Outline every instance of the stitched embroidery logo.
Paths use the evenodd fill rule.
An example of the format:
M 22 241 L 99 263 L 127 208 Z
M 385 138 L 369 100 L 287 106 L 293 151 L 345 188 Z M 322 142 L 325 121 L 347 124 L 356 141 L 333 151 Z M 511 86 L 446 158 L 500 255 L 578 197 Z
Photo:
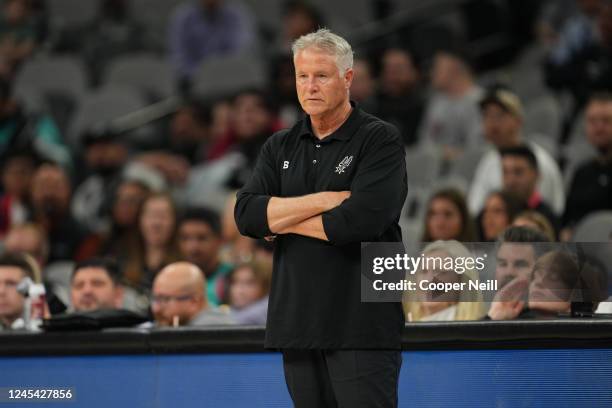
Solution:
M 350 165 L 353 159 L 353 158 L 352 154 L 351 156 L 346 156 L 338 165 L 335 170 L 336 174 L 340 174 L 344 173 L 345 169 Z

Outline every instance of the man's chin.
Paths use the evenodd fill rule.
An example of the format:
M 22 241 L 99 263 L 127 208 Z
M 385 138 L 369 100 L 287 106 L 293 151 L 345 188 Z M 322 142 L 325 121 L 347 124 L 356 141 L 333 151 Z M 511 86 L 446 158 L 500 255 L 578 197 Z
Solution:
M 13 315 L 14 313 L 14 309 L 7 307 L 0 307 L 0 318 Z
M 310 116 L 319 114 L 323 113 L 328 110 L 327 109 L 323 102 L 316 102 L 308 101 L 302 104 L 302 106 L 303 110 Z
M 79 305 L 77 309 L 75 309 L 79 312 L 89 312 L 94 311 L 100 309 L 100 306 L 96 304 L 90 304 L 86 305 Z

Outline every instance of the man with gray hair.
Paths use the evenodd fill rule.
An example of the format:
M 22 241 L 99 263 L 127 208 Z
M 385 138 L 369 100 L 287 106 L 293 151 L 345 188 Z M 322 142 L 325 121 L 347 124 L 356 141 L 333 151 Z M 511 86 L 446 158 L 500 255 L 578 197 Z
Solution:
M 275 239 L 274 266 L 268 312 L 265 347 L 282 350 L 287 386 L 296 407 L 396 407 L 398 378 L 401 364 L 400 341 L 404 320 L 401 303 L 369 303 L 360 301 L 361 277 L 360 258 L 361 242 L 401 242 L 401 231 L 398 222 L 407 191 L 404 149 L 399 132 L 395 127 L 363 111 L 348 97 L 353 74 L 353 52 L 347 41 L 324 28 L 298 38 L 292 46 L 298 99 L 307 116 L 290 129 L 278 132 L 269 138 L 262 148 L 252 177 L 236 196 L 235 217 L 240 232 L 248 237 Z

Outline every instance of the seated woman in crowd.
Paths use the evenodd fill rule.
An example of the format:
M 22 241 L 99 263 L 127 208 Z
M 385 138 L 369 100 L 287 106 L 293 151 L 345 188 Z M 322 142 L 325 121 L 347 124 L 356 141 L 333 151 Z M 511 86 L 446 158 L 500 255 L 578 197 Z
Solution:
M 475 240 L 476 238 L 473 222 L 469 214 L 464 196 L 458 191 L 449 187 L 448 189 L 443 189 L 434 194 L 429 201 L 425 217 L 424 230 L 422 238 L 422 242 L 432 242 L 438 240 L 455 240 L 463 242 L 470 242 Z
M 553 227 L 549 220 L 541 214 L 536 211 L 532 210 L 524 211 L 517 215 L 512 224 L 513 226 L 524 227 L 530 228 L 540 232 L 546 236 L 551 242 L 555 242 L 555 232 Z
M 151 192 L 150 188 L 140 181 L 127 179 L 120 182 L 115 190 L 110 210 L 110 226 L 108 234 L 103 239 L 100 250 L 101 255 L 117 258 L 119 262 L 124 262 L 128 256 L 129 250 L 137 240 L 138 234 L 138 217 L 142 204 L 145 199 Z
M 154 193 L 147 197 L 143 203 L 138 218 L 138 239 L 133 248 L 127 251 L 129 255 L 125 267 L 125 278 L 131 286 L 144 291 L 150 290 L 154 278 L 158 271 L 170 263 L 179 260 L 176 236 L 177 213 L 175 205 L 171 197 L 163 193 Z
M 483 317 L 484 311 L 482 294 L 478 291 L 471 290 L 453 291 L 446 292 L 437 290 L 419 291 L 406 291 L 404 301 L 404 310 L 407 321 L 444 321 L 467 320 L 477 320 Z M 478 280 L 478 273 L 475 269 L 465 267 L 464 273 L 458 273 L 459 270 L 431 268 L 421 269 L 413 277 L 416 281 L 416 288 L 420 287 L 419 282 L 425 280 L 432 282 L 465 283 Z M 437 241 L 426 246 L 423 251 L 425 259 L 429 259 L 430 265 L 440 262 L 435 259 L 441 259 L 445 261 L 449 257 L 453 259 L 473 257 L 464 245 L 456 241 Z
M 241 264 L 234 269 L 230 275 L 229 297 L 232 317 L 238 324 L 265 325 L 267 316 L 268 294 L 270 289 L 271 269 L 271 264 L 267 264 L 263 262 L 254 261 L 247 263 Z
M 256 240 L 240 234 L 237 227 L 234 216 L 234 209 L 236 202 L 236 192 L 234 191 L 227 196 L 221 219 L 222 227 L 222 233 L 224 244 L 221 255 L 222 259 L 227 262 L 236 264 L 251 261 L 254 253 Z
M 511 291 L 520 284 L 508 284 L 503 290 L 507 293 L 495 295 L 501 301 L 494 301 L 487 317 L 494 320 L 501 320 L 529 318 L 555 318 L 562 314 L 570 314 L 572 302 L 587 302 L 592 305 L 592 313 L 597 307 L 600 299 L 598 298 L 603 289 L 605 279 L 601 279 L 601 271 L 586 262 L 580 267 L 573 254 L 563 251 L 555 250 L 546 253 L 537 259 L 529 280 L 523 284 L 528 284 L 528 294 L 527 299 L 521 298 L 513 299 Z
M 482 211 L 478 218 L 478 222 L 480 229 L 480 236 L 483 241 L 495 241 L 499 235 L 508 227 L 512 224 L 517 214 L 522 210 L 522 206 L 518 198 L 506 192 L 498 191 L 490 194 L 487 198 Z

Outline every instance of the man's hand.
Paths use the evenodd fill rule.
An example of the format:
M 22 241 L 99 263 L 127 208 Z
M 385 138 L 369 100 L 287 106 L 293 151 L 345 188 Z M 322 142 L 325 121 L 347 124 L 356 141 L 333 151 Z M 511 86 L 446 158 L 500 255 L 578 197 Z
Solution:
M 497 302 L 496 301 L 492 302 L 491 307 L 489 310 L 488 315 L 492 320 L 511 320 L 517 318 L 520 314 L 525 305 L 525 301 L 519 300 L 517 301 L 511 301 L 507 302 L 503 301 Z
M 492 320 L 509 320 L 514 319 L 519 316 L 525 305 L 525 295 L 528 289 L 529 281 L 525 278 L 517 277 L 498 291 L 491 305 L 488 315 Z

